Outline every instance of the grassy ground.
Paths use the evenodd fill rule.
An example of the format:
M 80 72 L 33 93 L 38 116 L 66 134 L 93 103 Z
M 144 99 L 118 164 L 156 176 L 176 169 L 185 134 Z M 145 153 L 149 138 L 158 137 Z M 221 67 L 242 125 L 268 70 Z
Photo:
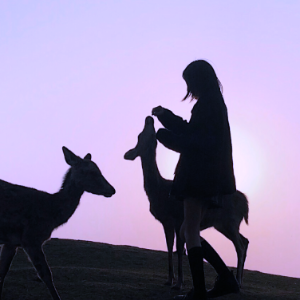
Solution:
M 44 249 L 53 274 L 54 282 L 62 300 L 87 300 L 150 299 L 160 300 L 171 299 L 179 292 L 170 291 L 170 287 L 163 285 L 167 278 L 167 252 L 149 250 L 126 246 L 117 246 L 106 244 L 83 241 L 52 239 L 45 245 Z M 245 270 L 243 287 L 240 293 L 217 298 L 223 300 L 227 299 L 240 300 L 275 300 L 279 299 L 290 300 L 300 300 L 300 279 L 272 275 Z M 35 271 L 23 251 L 19 250 L 15 258 L 5 281 L 2 300 L 47 300 L 51 298 L 44 283 L 38 280 Z M 187 257 L 184 257 L 184 264 L 185 284 L 183 293 L 191 289 L 191 279 L 189 271 Z M 212 286 L 216 275 L 214 271 L 209 265 L 205 265 L 206 282 L 208 288 Z

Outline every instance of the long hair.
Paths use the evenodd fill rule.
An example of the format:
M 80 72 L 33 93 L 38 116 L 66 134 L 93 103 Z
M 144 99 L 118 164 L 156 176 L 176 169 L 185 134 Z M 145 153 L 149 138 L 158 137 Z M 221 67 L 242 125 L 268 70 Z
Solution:
M 216 91 L 223 92 L 223 88 L 221 83 L 216 74 L 213 68 L 207 61 L 203 60 L 196 60 L 189 64 L 184 70 L 182 75 L 187 84 L 187 93 L 182 101 L 186 100 L 187 98 L 191 97 L 191 100 L 195 99 L 199 99 L 201 94 L 206 91 L 211 91 L 209 92 Z

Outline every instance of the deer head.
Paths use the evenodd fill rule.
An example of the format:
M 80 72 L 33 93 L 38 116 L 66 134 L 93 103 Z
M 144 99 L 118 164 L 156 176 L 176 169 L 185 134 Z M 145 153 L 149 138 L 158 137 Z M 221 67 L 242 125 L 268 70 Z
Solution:
M 77 186 L 90 193 L 98 195 L 102 195 L 106 197 L 110 197 L 115 194 L 115 190 L 104 177 L 101 172 L 97 165 L 91 160 L 91 154 L 87 154 L 83 159 L 75 155 L 75 154 L 65 147 L 62 148 L 65 158 L 66 162 L 71 166 L 72 170 L 71 175 Z
M 143 131 L 138 135 L 138 141 L 136 147 L 126 152 L 124 156 L 124 159 L 129 160 L 134 160 L 137 156 L 141 156 L 146 155 L 150 153 L 155 153 L 155 150 L 157 146 L 156 134 L 154 126 L 154 120 L 151 116 L 147 116 L 145 119 L 145 123 Z

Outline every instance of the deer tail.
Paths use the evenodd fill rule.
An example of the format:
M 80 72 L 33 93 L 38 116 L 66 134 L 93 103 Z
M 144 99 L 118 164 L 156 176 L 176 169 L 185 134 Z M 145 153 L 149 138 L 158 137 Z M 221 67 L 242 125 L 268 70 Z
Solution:
M 246 196 L 246 195 L 239 191 L 237 191 L 240 197 L 243 204 L 242 207 L 243 207 L 242 210 L 242 215 L 244 219 L 246 224 L 248 225 L 249 223 L 248 224 L 249 209 L 249 205 L 248 200 Z

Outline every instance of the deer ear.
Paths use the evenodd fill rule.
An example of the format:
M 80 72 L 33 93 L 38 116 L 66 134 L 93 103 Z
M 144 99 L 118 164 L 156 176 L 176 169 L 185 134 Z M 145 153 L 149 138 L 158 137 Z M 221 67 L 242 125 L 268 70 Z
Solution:
M 134 160 L 138 155 L 138 150 L 137 152 L 136 148 L 134 148 L 130 150 L 125 153 L 124 158 L 124 159 L 129 160 Z
M 91 160 L 92 157 L 90 153 L 88 153 L 84 158 L 84 159 Z
M 62 147 L 63 152 L 65 157 L 66 162 L 71 166 L 72 166 L 79 162 L 81 159 L 68 149 L 66 147 Z

